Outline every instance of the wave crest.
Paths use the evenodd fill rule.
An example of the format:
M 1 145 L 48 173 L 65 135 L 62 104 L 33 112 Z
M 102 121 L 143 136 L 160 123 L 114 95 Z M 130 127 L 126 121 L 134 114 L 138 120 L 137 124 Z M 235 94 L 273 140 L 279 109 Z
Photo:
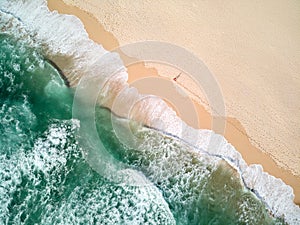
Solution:
M 96 76 L 102 87 L 99 102 L 103 105 L 110 108 L 119 116 L 128 116 L 128 110 L 132 110 L 131 119 L 136 120 L 146 125 L 173 135 L 183 139 L 183 141 L 195 147 L 203 152 L 217 156 L 225 160 L 238 171 L 245 186 L 256 194 L 268 207 L 276 217 L 284 217 L 285 221 L 291 224 L 300 224 L 300 208 L 293 203 L 294 196 L 292 188 L 286 185 L 283 181 L 263 172 L 262 167 L 258 165 L 254 165 L 248 166 L 233 146 L 226 141 L 224 137 L 208 130 L 196 130 L 186 125 L 161 99 L 155 98 L 150 98 L 146 99 L 134 89 L 130 88 L 127 83 L 127 73 L 119 56 L 115 54 L 107 52 L 103 47 L 90 40 L 80 20 L 74 16 L 66 15 L 61 15 L 56 12 L 49 12 L 46 1 L 42 0 L 34 1 L 8 1 L 5 0 L 0 2 L 0 8 L 4 11 L 0 13 L 2 32 L 9 32 L 22 38 L 28 38 L 28 33 L 33 41 L 32 43 L 41 46 L 43 54 L 58 66 L 67 80 L 70 87 L 76 87 L 82 77 L 91 76 Z M 139 102 L 134 110 L 125 108 L 129 101 L 135 102 Z M 120 106 L 114 107 L 116 96 L 119 96 Z M 118 73 L 113 76 L 106 71 L 113 71 L 119 67 Z M 105 54 L 106 61 L 102 61 Z M 15 17 L 13 17 L 4 12 L 7 12 Z

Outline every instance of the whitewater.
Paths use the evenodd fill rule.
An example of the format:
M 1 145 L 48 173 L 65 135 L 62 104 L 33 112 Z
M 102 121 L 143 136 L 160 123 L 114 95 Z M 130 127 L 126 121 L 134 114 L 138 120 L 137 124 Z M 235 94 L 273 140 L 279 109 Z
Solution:
M 74 16 L 57 14 L 48 10 L 46 1 L 12 1 L 0 0 L 0 24 L 3 52 L 13 52 L 16 58 L 1 62 L 1 90 L 1 132 L 14 135 L 1 135 L 0 190 L 1 202 L 0 215 L 0 224 L 31 224 L 35 223 L 48 224 L 76 224 L 80 222 L 106 224 L 240 224 L 300 224 L 300 208 L 293 203 L 294 196 L 292 188 L 280 180 L 264 172 L 260 165 L 247 165 L 239 153 L 224 137 L 209 130 L 197 130 L 186 125 L 162 99 L 140 95 L 135 88 L 128 87 L 126 69 L 118 54 L 108 52 L 101 46 L 90 40 L 80 20 Z M 23 78 L 23 65 L 27 65 L 25 74 L 33 74 L 31 79 Z M 128 126 L 137 139 L 127 136 Z M 101 143 L 97 140 L 96 131 L 102 139 Z M 29 210 L 35 204 L 39 205 L 34 211 Z M 92 121 L 88 118 L 90 114 L 94 116 Z M 32 105 L 37 104 L 39 108 L 35 109 Z M 8 67 L 13 72 L 7 74 Z M 4 59 L 9 56 L 1 53 Z M 11 67 L 2 66 L 11 63 Z M 46 98 L 49 102 L 43 103 Z M 18 121 L 16 126 L 13 121 Z

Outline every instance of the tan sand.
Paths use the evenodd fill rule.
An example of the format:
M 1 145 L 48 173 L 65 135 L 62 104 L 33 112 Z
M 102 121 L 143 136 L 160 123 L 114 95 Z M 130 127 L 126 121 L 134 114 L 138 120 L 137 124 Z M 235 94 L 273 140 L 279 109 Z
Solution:
M 226 129 L 224 135 L 229 142 L 233 144 L 240 152 L 248 164 L 258 163 L 262 165 L 265 171 L 281 179 L 286 183 L 293 187 L 296 197 L 295 202 L 300 205 L 300 176 L 294 176 L 290 171 L 277 166 L 278 162 L 275 163 L 270 154 L 266 154 L 261 151 L 263 147 L 259 149 L 253 146 L 253 142 L 257 142 L 256 146 L 260 144 L 261 139 L 255 139 L 255 136 L 250 138 L 252 145 L 250 142 L 246 131 L 238 120 L 232 117 L 226 117 Z M 110 32 L 107 31 L 92 14 L 73 6 L 64 4 L 61 0 L 50 0 L 48 3 L 50 9 L 59 11 L 60 13 L 71 14 L 75 15 L 81 19 L 91 39 L 103 45 L 107 50 L 111 50 L 119 46 L 119 42 L 115 36 Z M 179 115 L 191 126 L 203 128 L 211 128 L 211 122 L 212 118 L 209 112 L 205 109 L 201 103 L 201 99 L 197 99 L 197 92 L 189 90 L 193 96 L 193 102 L 195 106 L 200 124 L 195 123 L 193 120 L 189 121 L 190 115 Z M 158 73 L 157 69 L 150 68 L 142 63 L 128 67 L 129 77 L 129 83 L 135 84 L 134 82 L 144 77 L 163 75 L 167 77 L 170 75 Z M 89 8 L 94 7 L 100 7 L 99 4 L 93 6 L 92 1 L 85 5 L 79 6 L 85 10 L 89 9 L 93 12 L 95 12 Z M 104 10 L 119 11 L 111 6 L 106 6 L 107 9 L 103 9 L 99 14 L 109 12 Z M 181 77 L 178 81 L 183 87 L 187 87 Z M 100 17 L 106 23 L 110 22 L 108 20 Z M 147 93 L 147 90 L 143 89 L 139 91 Z M 108 28 L 112 29 L 109 24 L 105 24 Z M 230 62 L 229 65 L 224 65 L 225 68 L 230 67 Z M 234 78 L 235 74 L 231 74 L 231 79 Z M 268 152 L 264 147 L 263 151 Z M 135 38 L 131 40 L 140 40 Z M 279 134 L 277 134 L 277 138 L 279 139 Z M 207 44 L 211 44 L 208 40 Z M 281 158 L 280 154 L 277 158 Z M 148 36 L 151 40 L 151 35 Z M 243 98 L 242 93 L 240 98 Z M 284 148 L 287 152 L 287 147 Z M 289 154 L 286 155 L 290 158 Z M 270 150 L 270 152 L 275 153 Z
M 290 169 L 295 175 L 300 175 L 300 154 L 299 150 L 300 142 L 300 79 L 298 75 L 300 70 L 300 2 L 296 0 L 258 1 L 241 1 L 237 0 L 225 1 L 203 1 L 193 0 L 187 1 L 177 0 L 160 2 L 156 1 L 108 1 L 90 0 L 86 1 L 72 0 L 63 0 L 69 4 L 75 5 L 93 14 L 104 26 L 106 30 L 112 32 L 121 45 L 142 40 L 162 40 L 182 46 L 193 52 L 206 63 L 219 82 L 223 92 L 228 114 L 242 122 L 253 144 L 270 155 L 280 166 Z

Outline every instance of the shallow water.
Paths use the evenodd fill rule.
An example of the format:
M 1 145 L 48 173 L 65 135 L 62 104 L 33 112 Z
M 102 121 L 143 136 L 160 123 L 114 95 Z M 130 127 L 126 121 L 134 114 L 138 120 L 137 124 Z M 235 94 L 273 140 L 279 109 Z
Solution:
M 221 137 L 209 131 L 197 131 L 203 144 L 199 146 L 191 138 L 182 139 L 173 133 L 165 130 L 150 128 L 133 121 L 115 116 L 111 111 L 98 105 L 88 105 L 92 100 L 88 98 L 93 91 L 84 89 L 85 96 L 78 100 L 74 89 L 66 87 L 57 70 L 47 61 L 55 59 L 57 63 L 68 61 L 60 68 L 74 85 L 78 82 L 76 75 L 99 74 L 100 80 L 105 81 L 101 76 L 102 72 L 119 66 L 120 60 L 114 55 L 107 54 L 104 62 L 95 57 L 106 53 L 102 47 L 91 43 L 78 20 L 72 17 L 66 17 L 48 12 L 44 1 L 13 2 L 1 1 L 0 7 L 11 11 L 12 15 L 0 11 L 0 139 L 0 224 L 284 224 L 283 220 L 290 221 L 290 224 L 299 224 L 299 208 L 292 203 L 291 188 L 269 175 L 262 172 L 259 166 L 248 167 L 234 148 Z M 119 84 L 125 81 L 126 75 L 124 71 L 118 76 L 113 77 L 105 84 L 98 100 L 108 105 Z M 125 89 L 120 109 L 138 95 L 133 89 Z M 205 149 L 205 144 L 211 137 L 214 142 L 210 149 Z M 136 115 L 152 114 L 144 109 Z M 51 35 L 51 28 L 60 35 Z M 147 109 L 152 110 L 155 106 L 147 104 Z M 69 28 L 67 33 L 65 27 Z
M 96 115 L 96 123 L 99 136 L 106 149 L 116 163 L 122 163 L 122 170 L 127 169 L 143 175 L 147 181 L 141 185 L 134 185 L 128 182 L 118 183 L 102 175 L 86 157 L 90 147 L 81 142 L 80 131 L 85 122 L 72 119 L 72 106 L 73 94 L 71 89 L 67 88 L 56 70 L 44 59 L 39 50 L 29 46 L 26 42 L 1 33 L 0 40 L 0 90 L 1 118 L 0 129 L 0 182 L 0 220 L 2 224 L 149 224 L 275 224 L 275 220 L 269 214 L 264 205 L 254 195 L 244 188 L 235 170 L 223 160 L 200 153 L 196 153 L 193 149 L 175 138 L 151 129 L 135 125 L 139 143 L 135 149 L 124 146 L 115 135 L 111 120 L 115 120 L 116 125 L 122 127 L 126 120 L 115 117 L 106 109 L 97 106 Z M 100 150 L 93 155 L 97 161 L 103 160 Z

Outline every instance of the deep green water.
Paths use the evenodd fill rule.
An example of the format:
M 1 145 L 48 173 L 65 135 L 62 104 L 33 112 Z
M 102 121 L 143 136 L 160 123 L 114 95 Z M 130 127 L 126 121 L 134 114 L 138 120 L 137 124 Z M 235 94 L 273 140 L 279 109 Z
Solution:
M 45 60 L 38 50 L 30 47 L 24 42 L 1 33 L 0 38 L 0 203 L 0 224 L 176 224 L 283 224 L 278 220 L 270 216 L 264 205 L 249 191 L 244 188 L 235 170 L 222 160 L 201 153 L 197 154 L 179 140 L 156 131 L 136 125 L 135 133 L 139 143 L 135 148 L 128 147 L 121 143 L 115 134 L 112 124 L 112 120 L 120 127 L 124 126 L 124 120 L 114 117 L 107 109 L 96 107 L 96 124 L 99 138 L 113 161 L 121 164 L 123 168 L 143 174 L 147 180 L 147 185 L 132 185 L 128 183 L 119 183 L 101 174 L 101 167 L 97 167 L 97 163 L 106 160 L 101 151 L 93 151 L 94 164 L 85 157 L 90 151 L 90 146 L 85 144 L 80 135 L 84 132 L 88 133 L 84 118 L 80 121 L 72 118 L 73 91 L 65 86 L 57 71 Z

